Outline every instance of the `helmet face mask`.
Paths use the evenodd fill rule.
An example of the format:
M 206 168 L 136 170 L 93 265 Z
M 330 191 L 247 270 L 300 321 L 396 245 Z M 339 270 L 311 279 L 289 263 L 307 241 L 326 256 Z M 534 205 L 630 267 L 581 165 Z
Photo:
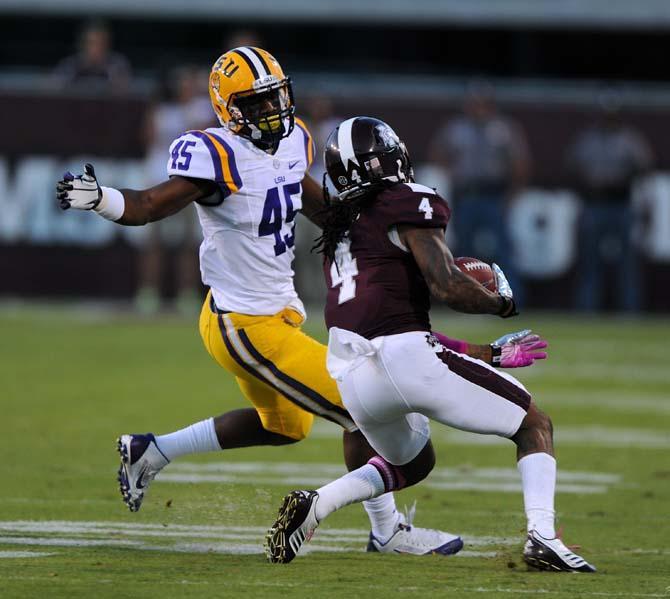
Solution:
M 295 109 L 290 78 L 285 76 L 278 62 L 268 53 L 262 49 L 249 47 L 240 47 L 227 52 L 216 61 L 210 75 L 210 95 L 213 107 L 221 124 L 236 134 L 249 140 L 265 151 L 276 149 L 281 139 L 290 135 L 294 127 L 294 115 Z
M 253 141 L 273 145 L 286 136 L 294 113 L 294 107 L 292 89 L 289 77 L 262 90 L 250 90 L 232 94 L 227 104 L 228 110 L 232 117 L 229 125 L 236 133 Z
M 374 191 L 397 183 L 414 180 L 410 158 L 405 146 L 390 126 L 380 120 L 369 117 L 356 117 L 343 122 L 330 134 L 326 144 L 324 159 L 327 173 L 337 191 L 339 200 L 351 200 Z

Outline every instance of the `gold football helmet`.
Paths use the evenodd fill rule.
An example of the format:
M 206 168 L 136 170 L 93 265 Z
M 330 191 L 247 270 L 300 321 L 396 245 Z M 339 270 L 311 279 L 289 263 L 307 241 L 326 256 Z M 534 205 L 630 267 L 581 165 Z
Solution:
M 228 51 L 218 58 L 211 70 L 209 81 L 209 89 L 211 102 L 221 124 L 265 150 L 276 148 L 282 138 L 287 137 L 293 129 L 295 108 L 290 78 L 286 77 L 280 65 L 272 55 L 263 49 L 249 46 L 242 46 Z

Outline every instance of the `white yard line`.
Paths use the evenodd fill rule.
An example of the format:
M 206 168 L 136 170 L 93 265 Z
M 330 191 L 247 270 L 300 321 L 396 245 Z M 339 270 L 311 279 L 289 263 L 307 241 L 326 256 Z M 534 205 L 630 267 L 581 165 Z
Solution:
M 261 473 L 270 473 L 278 475 L 303 474 L 307 473 L 311 474 L 318 473 L 338 476 L 347 472 L 342 464 L 325 463 L 285 462 L 212 462 L 202 463 L 177 461 L 170 466 L 170 471 L 190 472 L 199 473 L 246 473 L 254 475 Z M 437 467 L 432 470 L 430 476 L 438 478 L 452 478 L 465 477 L 489 479 L 514 480 L 520 478 L 517 468 L 477 468 L 465 467 L 461 468 L 443 467 Z M 558 474 L 561 481 L 568 482 L 575 482 L 596 481 L 600 483 L 615 483 L 621 481 L 621 475 L 614 473 L 606 473 L 583 471 L 563 471 Z
M 52 537 L 26 537 L 2 536 L 0 539 L 0 544 L 15 545 L 63 546 L 86 547 L 102 546 L 113 547 L 139 547 L 143 544 L 139 541 L 115 539 L 76 539 Z
M 594 426 L 590 427 L 557 427 L 554 434 L 557 446 L 566 445 L 585 447 L 591 446 L 598 447 L 659 449 L 670 448 L 670 432 L 662 430 L 623 428 L 614 428 Z M 480 435 L 437 426 L 432 426 L 433 436 L 441 442 L 462 445 L 510 445 L 510 441 L 494 435 Z
M 45 557 L 55 555 L 55 553 L 49 552 L 18 551 L 0 551 L 0 559 L 23 558 L 34 558 Z
M 572 597 L 616 597 L 667 598 L 669 593 L 601 592 L 580 590 L 577 596 L 574 590 L 561 590 L 537 588 L 502 587 L 456 587 L 446 584 L 440 587 L 440 593 L 446 596 L 450 593 L 458 593 L 462 596 L 467 596 L 471 593 L 483 594 L 498 593 L 517 595 L 524 595 L 537 594 L 541 596 L 566 595 Z M 297 586 L 304 588 L 309 588 L 317 586 L 306 583 L 299 584 L 290 582 L 277 581 L 245 580 L 238 583 L 244 586 L 257 587 L 291 588 Z M 433 593 L 436 589 L 417 586 L 403 586 L 396 589 L 400 592 L 407 592 L 420 591 Z M 364 590 L 379 591 L 380 586 L 372 584 L 366 586 L 353 583 L 351 588 L 354 594 L 359 593 Z
M 165 482 L 197 484 L 206 483 L 233 484 L 260 484 L 264 486 L 298 487 L 309 488 L 321 486 L 327 480 L 338 477 L 345 473 L 344 466 L 330 463 L 266 462 L 220 462 L 208 463 L 176 462 L 160 474 L 157 480 Z M 521 491 L 520 476 L 516 468 L 436 468 L 423 484 L 427 487 L 442 490 L 469 490 L 487 492 L 517 493 Z M 562 493 L 585 494 L 606 493 L 611 485 L 620 483 L 621 475 L 609 473 L 576 471 L 561 471 L 558 477 L 557 492 Z
M 575 590 L 567 591 L 543 589 L 539 589 L 496 587 L 494 588 L 486 587 L 461 588 L 445 586 L 444 591 L 451 591 L 473 593 L 503 593 L 516 594 L 563 595 L 575 597 Z M 613 592 L 606 592 L 588 591 L 580 590 L 578 596 L 581 597 L 591 596 L 596 597 L 631 597 L 668 598 L 668 593 L 659 594 L 657 593 L 637 593 L 625 592 L 621 593 Z
M 159 551 L 185 553 L 263 554 L 263 539 L 266 529 L 262 527 L 227 527 L 223 526 L 140 524 L 98 521 L 41 521 L 21 520 L 17 521 L 0 521 L 0 545 L 9 545 L 82 548 L 97 547 L 129 548 L 146 551 Z M 305 547 L 304 553 L 317 552 L 360 552 L 365 547 L 368 531 L 364 529 L 347 529 L 325 528 L 317 531 L 313 541 Z M 504 537 L 464 535 L 467 550 L 461 553 L 463 557 L 493 557 L 497 552 L 481 548 L 521 544 L 521 539 Z
M 606 362 L 594 362 L 592 358 L 586 356 L 583 361 L 561 359 L 560 368 L 549 369 L 549 364 L 514 372 L 514 376 L 523 382 L 531 381 L 540 377 L 553 380 L 565 373 L 572 384 L 595 381 L 605 385 L 614 386 L 618 383 L 629 385 L 633 383 L 638 383 L 642 386 L 652 384 L 669 384 L 668 374 L 661 361 L 654 363 L 642 364 L 641 360 L 635 363 L 625 364 Z M 612 354 L 614 359 L 618 358 L 620 354 Z
M 555 429 L 556 444 L 584 447 L 618 447 L 648 449 L 670 449 L 670 431 L 657 429 L 593 427 L 580 427 L 560 426 Z M 493 435 L 482 435 L 456 430 L 433 422 L 431 428 L 433 438 L 437 439 L 441 443 L 457 445 L 504 445 L 512 447 L 510 440 Z M 317 421 L 314 426 L 311 435 L 315 438 L 341 438 L 341 429 L 324 421 Z M 585 406 L 589 404 L 585 398 Z
M 264 486 L 274 486 L 302 488 L 309 488 L 321 486 L 328 481 L 328 476 L 276 477 L 257 476 L 252 479 L 246 479 L 228 475 L 213 475 L 163 473 L 160 477 L 160 481 L 176 483 L 198 484 L 207 483 L 236 484 L 248 484 L 252 483 Z M 516 493 L 521 491 L 520 482 L 486 482 L 469 480 L 446 482 L 441 482 L 430 479 L 422 483 L 423 487 L 444 490 Z M 603 485 L 591 485 L 565 484 L 557 483 L 556 489 L 557 493 L 580 494 L 601 494 L 607 492 L 608 487 Z
M 600 391 L 581 394 L 553 391 L 546 394 L 538 394 L 537 399 L 539 405 L 563 406 L 578 407 L 585 410 L 594 407 L 604 408 L 609 411 L 638 414 L 642 413 L 649 414 L 670 414 L 670 399 L 669 394 L 640 393 L 633 392 L 627 393 L 609 393 Z

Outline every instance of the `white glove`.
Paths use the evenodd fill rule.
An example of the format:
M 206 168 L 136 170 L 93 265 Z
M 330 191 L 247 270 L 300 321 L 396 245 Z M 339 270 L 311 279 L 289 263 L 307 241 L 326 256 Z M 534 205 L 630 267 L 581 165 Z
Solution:
M 102 190 L 97 180 L 93 166 L 88 162 L 85 166 L 85 174 L 81 175 L 74 175 L 69 171 L 64 174 L 62 180 L 58 182 L 56 187 L 57 193 L 57 197 L 61 209 L 65 210 L 72 208 L 83 210 L 91 210 L 97 207 L 102 199 Z
M 513 292 L 509 283 L 501 268 L 496 264 L 491 264 L 491 268 L 494 274 L 496 285 L 497 290 L 500 295 L 509 299 L 513 298 Z
M 499 295 L 503 297 L 505 301 L 498 315 L 504 318 L 513 317 L 511 316 L 519 315 L 513 298 L 513 292 L 509 283 L 501 268 L 496 264 L 494 263 L 490 265 L 494 275 L 497 290 Z

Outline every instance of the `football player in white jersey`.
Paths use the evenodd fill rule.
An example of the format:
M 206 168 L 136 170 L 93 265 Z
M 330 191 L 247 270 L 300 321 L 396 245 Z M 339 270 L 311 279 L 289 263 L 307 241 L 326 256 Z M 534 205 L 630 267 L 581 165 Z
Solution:
M 165 435 L 122 434 L 117 443 L 120 456 L 119 481 L 122 498 L 131 511 L 139 510 L 149 483 L 167 463 L 183 455 L 257 445 L 285 445 L 307 437 L 315 414 L 338 424 L 344 429 L 345 463 L 350 470 L 362 466 L 375 454 L 344 408 L 335 383 L 326 370 L 326 347 L 303 333 L 300 327 L 306 316 L 293 285 L 294 223 L 299 211 L 316 222 L 324 205 L 321 186 L 306 174 L 315 154 L 311 137 L 303 123 L 295 116 L 291 83 L 276 60 L 263 49 L 244 46 L 226 52 L 214 63 L 210 76 L 210 97 L 222 127 L 186 132 L 171 144 L 167 166 L 168 180 L 146 190 L 116 189 L 99 185 L 92 165 L 87 164 L 83 175 L 66 174 L 56 187 L 61 208 L 88 209 L 122 225 L 141 225 L 168 217 L 195 202 L 204 237 L 200 250 L 201 279 L 210 289 L 200 315 L 200 332 L 207 351 L 224 368 L 233 374 L 253 408 L 235 410 Z M 414 526 L 396 510 L 392 493 L 365 503 L 372 524 L 369 551 L 452 554 L 463 546 L 460 537 Z M 523 353 L 523 342 L 517 339 L 499 344 Z M 469 352 L 492 354 L 491 346 L 471 346 Z

